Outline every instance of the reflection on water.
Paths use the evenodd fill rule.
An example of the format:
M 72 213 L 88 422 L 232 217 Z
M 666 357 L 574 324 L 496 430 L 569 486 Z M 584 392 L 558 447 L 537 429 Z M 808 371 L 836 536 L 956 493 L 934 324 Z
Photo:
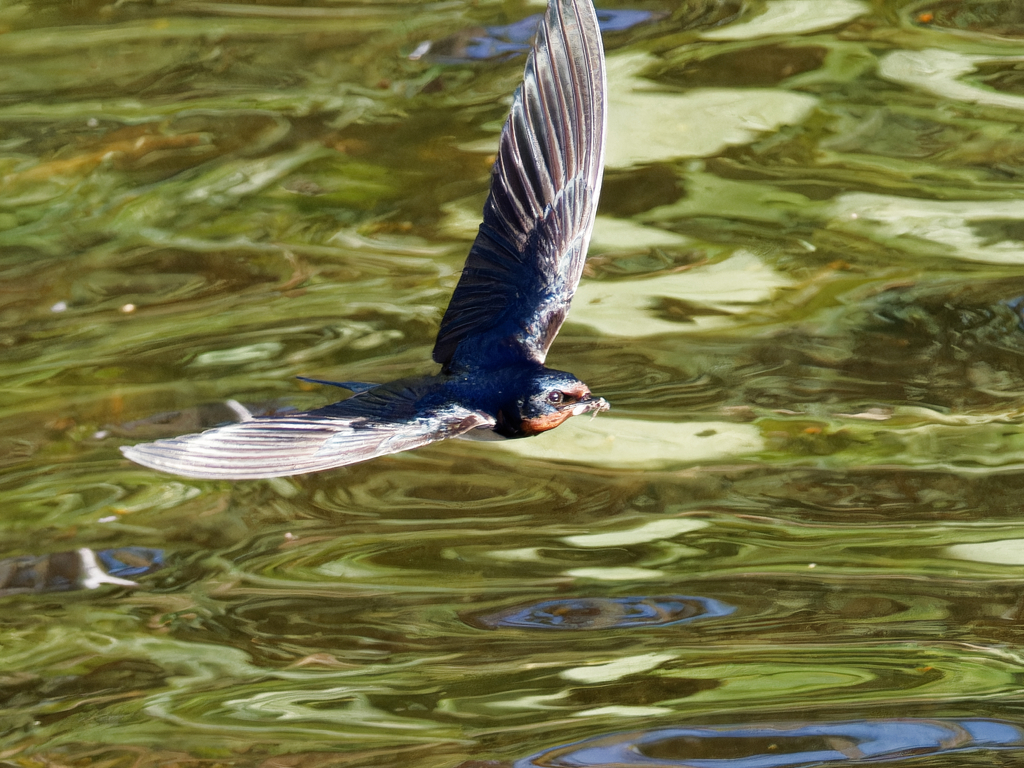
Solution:
M 0 10 L 0 760 L 15 765 L 370 767 L 488 765 L 793 765 L 861 760 L 945 768 L 1019 764 L 1021 752 L 1024 333 L 1021 322 L 1024 175 L 1018 5 L 1011 2 L 616 2 L 614 10 L 649 22 L 609 32 L 610 165 L 586 277 L 549 362 L 578 375 L 612 403 L 611 413 L 532 439 L 494 445 L 456 441 L 319 475 L 262 482 L 194 482 L 150 472 L 120 459 L 118 444 L 197 430 L 254 411 L 318 407 L 334 394 L 295 377 L 376 382 L 420 374 L 478 223 L 496 138 L 523 60 L 409 60 L 421 41 L 464 40 L 488 28 L 510 36 L 536 8 L 483 4 L 62 3 L 34 0 Z
M 787 724 L 746 727 L 673 728 L 596 738 L 546 752 L 515 763 L 516 768 L 569 768 L 575 766 L 636 766 L 640 768 L 784 768 L 808 765 L 827 765 L 852 761 L 910 758 L 983 748 L 1002 748 L 1024 744 L 1024 732 L 1009 724 L 991 720 L 913 720 L 902 719 L 816 724 Z
M 489 629 L 497 629 L 503 627 L 528 629 L 575 630 L 629 628 L 685 623 L 699 619 L 726 616 L 736 609 L 717 600 L 697 597 L 672 596 L 668 597 L 630 597 L 603 599 L 593 598 L 579 598 L 564 600 L 548 600 L 507 609 L 498 613 L 463 617 L 469 624 Z
M 95 551 L 85 547 L 73 552 L 58 552 L 38 557 L 26 556 L 0 559 L 0 597 L 24 593 L 58 592 L 79 589 L 95 589 L 105 584 L 138 586 L 129 579 L 151 573 L 163 567 L 163 554 L 161 550 L 138 547 L 128 547 Z

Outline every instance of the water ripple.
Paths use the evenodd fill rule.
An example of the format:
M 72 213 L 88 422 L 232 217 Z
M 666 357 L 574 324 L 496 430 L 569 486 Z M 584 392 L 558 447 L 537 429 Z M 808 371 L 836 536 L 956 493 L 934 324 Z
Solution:
M 468 624 L 485 629 L 497 629 L 503 627 L 548 630 L 586 630 L 662 626 L 686 623 L 700 619 L 726 616 L 736 611 L 735 607 L 711 598 L 684 596 L 632 596 L 617 598 L 574 598 L 543 601 L 516 606 L 494 613 L 479 615 L 466 615 L 462 617 Z
M 633 766 L 640 768 L 776 768 L 866 760 L 897 759 L 983 748 L 1007 748 L 1024 745 L 1024 732 L 1015 726 L 995 720 L 970 719 L 956 720 L 891 719 L 812 724 L 772 724 L 752 727 L 738 726 L 658 729 L 597 737 L 543 752 L 515 763 L 515 768 L 569 768 L 575 766 Z

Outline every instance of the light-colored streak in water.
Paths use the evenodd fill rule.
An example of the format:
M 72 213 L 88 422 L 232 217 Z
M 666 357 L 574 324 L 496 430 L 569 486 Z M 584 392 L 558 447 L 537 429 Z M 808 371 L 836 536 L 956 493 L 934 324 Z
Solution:
M 647 278 L 611 281 L 583 281 L 574 297 L 569 322 L 588 325 L 609 336 L 642 337 L 665 333 L 670 334 L 701 331 L 732 326 L 750 316 L 742 316 L 758 305 L 767 305 L 776 291 L 792 284 L 791 280 L 770 268 L 754 254 L 741 250 L 725 261 L 698 267 L 689 270 Z M 663 319 L 654 315 L 657 301 L 663 298 L 680 300 L 714 310 L 709 315 L 697 315 L 685 321 Z
M 566 571 L 566 575 L 576 578 L 598 581 L 616 581 L 620 582 L 641 581 L 646 581 L 664 578 L 665 574 L 658 570 L 623 566 L 619 567 L 607 567 L 579 568 Z
M 912 251 L 921 250 L 924 255 L 951 257 L 974 261 L 1009 264 L 1024 263 L 1020 241 L 1008 240 L 992 243 L 976 231 L 974 225 L 989 220 L 1024 220 L 1024 200 L 943 201 L 866 193 L 852 193 L 838 196 L 832 205 L 830 228 L 866 234 L 878 242 L 899 238 L 899 247 Z
M 953 545 L 946 549 L 946 554 L 954 558 L 1001 565 L 1024 566 L 1024 539 L 1006 539 L 1002 540 L 978 543 Z
M 600 548 L 614 546 L 622 546 L 670 539 L 681 534 L 709 527 L 709 522 L 687 518 L 671 518 L 652 521 L 636 527 L 625 530 L 605 533 L 585 534 L 563 537 L 562 541 L 571 545 L 584 548 Z
M 608 167 L 623 167 L 678 158 L 707 157 L 718 153 L 727 147 L 749 143 L 765 132 L 774 130 L 783 125 L 801 123 L 817 105 L 817 99 L 811 96 L 774 89 L 695 89 L 683 94 L 668 93 L 665 88 L 641 76 L 644 70 L 660 61 L 646 53 L 626 53 L 609 57 L 607 62 L 609 105 L 606 162 Z
M 629 220 L 612 218 L 608 216 L 597 216 L 591 241 L 590 254 L 608 251 L 634 251 L 645 248 L 668 247 L 684 248 L 692 245 L 695 241 L 677 233 L 654 227 L 642 225 Z
M 1019 62 L 1023 59 L 1020 55 L 1008 56 L 973 55 L 944 50 L 927 49 L 918 51 L 894 51 L 881 58 L 878 67 L 879 76 L 898 83 L 917 88 L 942 97 L 959 101 L 1018 110 L 1024 110 L 1024 97 L 1006 93 L 961 81 L 960 78 L 973 72 L 980 63 L 1005 62 L 1011 67 L 1013 62 Z
M 610 682 L 631 675 L 646 672 L 656 668 L 665 662 L 677 658 L 678 654 L 674 653 L 649 653 L 640 655 L 617 659 L 603 664 L 590 664 L 567 669 L 560 673 L 560 677 L 567 680 L 586 683 Z
M 826 29 L 843 24 L 870 12 L 868 4 L 859 0 L 832 0 L 828 3 L 817 0 L 776 0 L 766 6 L 763 13 L 746 22 L 728 26 L 703 33 L 701 37 L 707 40 L 746 40 L 781 35 L 789 36 Z
M 752 456 L 766 448 L 759 429 L 756 425 L 724 422 L 670 423 L 602 416 L 592 420 L 572 419 L 561 426 L 553 437 L 545 433 L 528 440 L 512 440 L 487 444 L 487 449 L 508 451 L 533 458 L 572 461 L 607 467 L 638 467 L 649 468 L 675 464 Z

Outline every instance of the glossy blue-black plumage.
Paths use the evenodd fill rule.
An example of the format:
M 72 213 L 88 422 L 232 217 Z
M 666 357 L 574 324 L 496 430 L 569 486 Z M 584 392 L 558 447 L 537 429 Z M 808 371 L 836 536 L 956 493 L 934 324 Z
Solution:
M 237 479 L 285 476 L 327 469 L 421 446 L 441 439 L 484 432 L 506 438 L 523 437 L 556 427 L 570 416 L 606 410 L 608 405 L 571 374 L 543 367 L 546 354 L 565 317 L 582 272 L 600 189 L 605 125 L 605 70 L 599 30 L 591 0 L 551 0 L 501 137 L 481 226 L 440 328 L 432 356 L 443 367 L 440 374 L 374 386 L 350 381 L 336 384 L 354 392 L 351 398 L 317 410 L 285 416 L 250 419 L 201 433 L 121 448 L 127 457 L 145 466 L 191 477 Z
M 605 101 L 606 86 L 603 51 L 596 16 L 588 1 L 552 0 L 502 134 L 480 229 L 441 325 L 432 358 L 450 371 L 485 365 L 498 366 L 529 359 L 541 364 L 565 317 L 582 272 L 600 191 L 606 118 Z

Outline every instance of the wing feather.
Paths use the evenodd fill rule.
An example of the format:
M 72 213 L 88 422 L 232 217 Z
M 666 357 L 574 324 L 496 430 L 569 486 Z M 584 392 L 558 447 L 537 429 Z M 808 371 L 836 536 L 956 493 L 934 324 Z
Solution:
M 526 66 L 523 83 L 516 92 L 510 114 L 502 132 L 483 221 L 441 325 L 432 356 L 449 371 L 473 367 L 486 360 L 499 365 L 514 359 L 542 362 L 566 314 L 582 273 L 600 191 L 604 149 L 606 80 L 603 49 L 596 16 L 590 0 L 551 0 Z
M 289 476 L 339 467 L 422 446 L 440 440 L 460 435 L 475 428 L 493 426 L 495 420 L 486 414 L 456 405 L 432 407 L 424 404 L 423 392 L 408 388 L 385 385 L 324 408 L 287 416 L 259 418 L 181 437 L 122 447 L 124 456 L 146 467 L 189 477 L 211 479 L 249 479 Z

